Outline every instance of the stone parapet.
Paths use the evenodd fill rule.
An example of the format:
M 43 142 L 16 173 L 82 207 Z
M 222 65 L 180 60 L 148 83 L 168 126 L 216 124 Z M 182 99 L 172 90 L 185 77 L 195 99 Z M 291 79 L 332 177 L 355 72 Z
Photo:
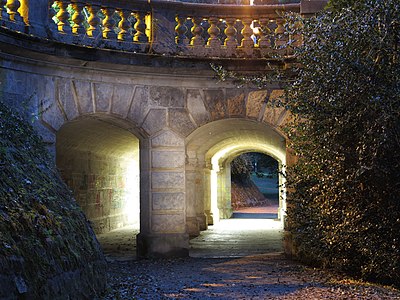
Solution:
M 126 52 L 178 57 L 205 58 L 211 59 L 220 58 L 244 58 L 273 59 L 284 56 L 291 57 L 292 49 L 286 43 L 295 44 L 296 36 L 290 36 L 281 13 L 288 12 L 303 12 L 308 15 L 322 9 L 326 1 L 302 1 L 298 3 L 275 1 L 269 1 L 260 5 L 186 3 L 173 1 L 143 1 L 117 1 L 113 0 L 101 1 L 92 0 L 83 2 L 70 0 L 54 1 L 43 0 L 23 1 L 9 1 L 1 10 L 0 26 L 16 32 L 53 41 L 90 48 L 119 50 Z

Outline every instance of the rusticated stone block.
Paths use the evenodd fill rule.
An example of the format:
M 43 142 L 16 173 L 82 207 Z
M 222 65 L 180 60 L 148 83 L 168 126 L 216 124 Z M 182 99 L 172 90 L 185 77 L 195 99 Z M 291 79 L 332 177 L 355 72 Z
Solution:
M 285 108 L 283 107 L 278 107 L 276 102 L 280 99 L 278 98 L 283 96 L 284 92 L 283 90 L 273 90 L 269 98 L 269 101 L 265 110 L 263 118 L 263 121 L 272 125 L 273 126 L 278 126 L 279 121 L 282 117 L 285 112 Z
M 184 93 L 181 89 L 172 87 L 167 87 L 151 86 L 149 94 L 151 103 L 155 106 L 183 108 L 185 103 Z
M 113 97 L 111 105 L 112 105 L 112 112 L 124 117 L 128 114 L 129 108 L 133 97 L 134 87 L 130 85 L 125 85 L 119 84 L 114 86 L 114 90 Z
M 151 135 L 155 134 L 156 133 L 165 127 L 166 127 L 167 122 L 166 118 L 167 114 L 166 113 L 166 109 L 151 109 L 147 115 L 145 120 L 144 121 L 142 126 L 144 130 L 145 130 Z
M 91 83 L 90 82 L 78 81 L 74 81 L 73 84 L 77 96 L 78 104 L 80 108 L 82 114 L 94 113 L 91 85 Z
M 192 117 L 197 124 L 199 126 L 204 124 L 208 122 L 210 118 L 210 115 L 205 106 L 201 95 L 199 90 L 191 89 L 187 91 L 187 107 Z
M 184 166 L 185 164 L 185 153 L 182 151 L 152 151 L 152 167 L 155 168 L 179 168 Z
M 78 110 L 73 94 L 73 88 L 72 83 L 70 80 L 62 79 L 58 81 L 57 85 L 58 93 L 58 97 L 59 101 L 62 106 L 66 116 L 68 120 L 72 120 L 76 118 L 79 114 Z
M 262 90 L 258 91 L 254 91 L 249 93 L 247 101 L 246 110 L 246 115 L 250 118 L 258 119 L 259 116 L 262 108 L 265 103 L 267 102 L 268 98 L 268 93 L 270 93 L 266 90 Z
M 151 184 L 153 189 L 184 189 L 185 185 L 184 173 L 182 172 L 154 172 L 153 170 L 152 175 L 152 180 Z
M 65 122 L 63 113 L 62 113 L 57 102 L 55 102 L 48 104 L 50 105 L 48 109 L 42 113 L 42 120 L 49 125 L 56 131 L 58 131 L 64 123 Z
M 228 114 L 231 116 L 244 116 L 246 111 L 245 102 L 245 94 L 241 91 L 237 89 L 230 89 L 226 90 L 226 96 L 228 108 Z
M 216 120 L 224 118 L 226 114 L 226 104 L 224 95 L 223 90 L 204 90 L 205 102 L 211 115 L 211 120 Z
M 153 210 L 183 210 L 185 206 L 185 200 L 184 193 L 153 193 L 152 196 L 152 204 Z
M 191 121 L 187 111 L 184 109 L 169 109 L 169 124 L 170 128 L 171 128 L 185 136 L 189 135 L 196 127 Z
M 184 144 L 184 139 L 180 137 L 180 136 L 173 132 L 168 130 L 168 131 L 163 132 L 153 138 L 151 143 L 152 147 L 173 146 L 171 147 L 178 146 L 183 146 Z
M 137 86 L 134 94 L 130 110 L 128 114 L 128 118 L 133 121 L 138 125 L 142 123 L 149 109 L 149 103 L 148 105 L 149 99 L 148 101 L 149 88 L 145 86 Z
M 157 233 L 174 233 L 185 232 L 186 227 L 185 220 L 183 212 L 182 214 L 153 214 L 152 217 L 152 231 L 156 232 Z
M 104 83 L 95 83 L 94 86 L 94 91 L 96 107 L 96 112 L 108 112 L 110 108 L 110 105 L 113 94 L 113 86 L 112 84 Z

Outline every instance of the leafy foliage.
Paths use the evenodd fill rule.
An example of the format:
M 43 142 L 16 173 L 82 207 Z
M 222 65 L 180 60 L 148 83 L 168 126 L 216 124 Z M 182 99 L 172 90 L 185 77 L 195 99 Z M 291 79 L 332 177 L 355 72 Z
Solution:
M 292 232 L 300 258 L 349 272 L 367 279 L 400 285 L 400 67 L 400 3 L 396 0 L 368 0 L 354 4 L 353 8 L 327 12 L 304 22 L 304 45 L 298 50 L 298 58 L 302 65 L 298 79 L 288 93 L 288 106 L 297 119 L 288 131 L 294 149 L 298 157 L 298 163 L 289 170 L 289 186 L 288 229 Z
M 86 218 L 72 197 L 71 193 L 62 181 L 53 164 L 53 159 L 48 154 L 44 144 L 28 123 L 0 102 L 0 245 L 0 260 L 2 280 L 5 279 L 0 286 L 0 298 L 4 292 L 11 296 L 12 290 L 4 291 L 2 287 L 7 288 L 5 278 L 17 276 L 23 284 L 20 284 L 31 299 L 38 299 L 47 295 L 45 290 L 52 278 L 59 276 L 64 272 L 82 272 L 80 286 L 86 286 L 92 293 L 104 285 L 105 267 L 104 257 Z M 63 291 L 67 294 L 72 291 Z
M 246 153 L 238 156 L 231 162 L 231 175 L 232 181 L 246 185 L 250 184 L 250 175 L 253 169 L 252 161 L 250 155 Z

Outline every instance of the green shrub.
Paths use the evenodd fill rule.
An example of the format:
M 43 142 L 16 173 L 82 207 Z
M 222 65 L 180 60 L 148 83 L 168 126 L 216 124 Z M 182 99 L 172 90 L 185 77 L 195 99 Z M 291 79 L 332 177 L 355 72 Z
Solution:
M 288 105 L 297 118 L 288 133 L 299 162 L 288 172 L 288 187 L 292 191 L 288 196 L 288 230 L 292 233 L 298 252 L 299 258 L 352 273 L 365 279 L 400 285 L 400 67 L 400 3 L 396 0 L 367 0 L 358 2 L 351 8 L 324 13 L 304 22 L 304 45 L 298 50 L 298 58 L 302 66 L 297 80 L 288 93 Z

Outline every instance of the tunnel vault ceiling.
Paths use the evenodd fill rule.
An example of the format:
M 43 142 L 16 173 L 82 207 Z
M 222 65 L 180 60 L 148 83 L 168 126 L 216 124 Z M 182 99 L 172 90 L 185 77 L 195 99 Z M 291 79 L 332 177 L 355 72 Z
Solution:
M 187 149 L 188 155 L 204 156 L 207 161 L 215 156 L 222 159 L 233 157 L 241 153 L 253 151 L 265 153 L 284 163 L 286 154 L 286 149 L 285 139 L 271 127 L 265 124 L 250 120 L 236 119 L 227 119 L 213 122 L 203 126 L 194 131 L 187 139 Z
M 125 129 L 123 129 L 100 119 L 90 118 L 72 121 L 66 124 L 57 132 L 57 148 L 66 151 L 72 150 L 97 153 L 101 155 L 110 156 L 125 157 L 132 156 L 133 152 L 137 151 L 139 143 L 138 138 L 132 133 Z

